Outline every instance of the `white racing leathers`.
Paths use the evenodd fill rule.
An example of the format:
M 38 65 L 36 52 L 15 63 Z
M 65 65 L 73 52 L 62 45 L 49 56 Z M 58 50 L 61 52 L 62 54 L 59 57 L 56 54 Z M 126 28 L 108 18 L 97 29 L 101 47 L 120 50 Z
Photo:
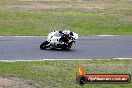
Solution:
M 54 31 L 48 34 L 50 35 L 46 36 L 48 37 L 46 41 L 43 42 L 40 46 L 40 48 L 41 50 L 46 49 L 55 48 L 53 49 L 57 48 L 60 49 L 58 48 L 65 50 L 70 50 L 72 46 L 78 38 L 78 34 L 77 34 L 73 32 L 68 31 L 66 35 L 63 31 Z

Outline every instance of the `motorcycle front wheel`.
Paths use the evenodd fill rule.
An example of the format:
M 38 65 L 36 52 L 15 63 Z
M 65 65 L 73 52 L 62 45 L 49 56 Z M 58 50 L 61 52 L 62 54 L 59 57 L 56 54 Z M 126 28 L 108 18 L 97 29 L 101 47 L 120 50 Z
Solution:
M 43 50 L 49 47 L 50 46 L 46 46 L 50 43 L 47 41 L 43 42 L 40 46 L 40 49 Z

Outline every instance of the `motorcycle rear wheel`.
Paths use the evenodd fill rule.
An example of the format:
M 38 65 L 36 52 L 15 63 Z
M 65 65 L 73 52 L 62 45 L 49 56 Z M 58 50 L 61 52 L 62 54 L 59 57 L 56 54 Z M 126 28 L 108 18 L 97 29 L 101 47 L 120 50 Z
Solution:
M 71 49 L 72 43 L 67 44 L 69 45 L 64 45 L 62 46 L 62 50 L 66 50 L 69 51 Z

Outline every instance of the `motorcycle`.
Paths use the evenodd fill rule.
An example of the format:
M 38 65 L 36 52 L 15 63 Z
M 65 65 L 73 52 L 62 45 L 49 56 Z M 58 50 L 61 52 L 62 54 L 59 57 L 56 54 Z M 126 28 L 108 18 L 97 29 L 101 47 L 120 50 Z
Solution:
M 55 48 L 53 49 L 59 48 L 63 50 L 70 50 L 73 44 L 74 42 L 75 44 L 75 42 L 78 38 L 78 34 L 77 34 L 73 32 L 70 32 L 69 30 L 69 34 L 67 37 L 63 32 L 59 31 L 54 31 L 48 34 L 50 35 L 46 36 L 48 37 L 46 41 L 45 41 L 40 45 L 40 49 L 42 50 L 50 48 Z

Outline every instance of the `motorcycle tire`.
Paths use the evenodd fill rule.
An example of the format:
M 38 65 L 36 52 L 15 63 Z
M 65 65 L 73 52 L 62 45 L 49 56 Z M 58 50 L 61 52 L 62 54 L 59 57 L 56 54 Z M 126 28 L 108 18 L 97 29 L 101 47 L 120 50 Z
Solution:
M 69 51 L 71 49 L 72 43 L 67 44 L 69 45 L 64 45 L 62 48 L 62 50 L 65 50 Z
M 45 46 L 49 44 L 49 43 L 50 42 L 46 41 L 44 42 L 40 45 L 40 49 L 43 50 L 49 47 L 50 46 Z

